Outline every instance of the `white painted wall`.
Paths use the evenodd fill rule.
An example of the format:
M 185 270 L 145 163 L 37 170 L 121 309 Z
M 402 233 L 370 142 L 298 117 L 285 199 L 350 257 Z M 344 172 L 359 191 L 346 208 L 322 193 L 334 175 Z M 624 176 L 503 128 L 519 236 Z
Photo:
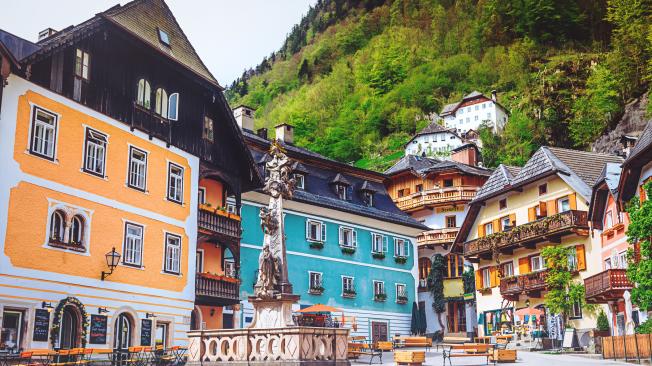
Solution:
M 405 155 L 422 155 L 424 152 L 427 156 L 444 157 L 442 158 L 450 157 L 451 151 L 452 150 L 464 144 L 459 136 L 449 132 L 438 133 L 426 134 L 415 137 L 415 138 L 405 146 Z
M 472 129 L 477 131 L 482 122 L 486 120 L 491 122 L 496 132 L 502 130 L 508 119 L 506 111 L 505 111 L 493 101 L 490 100 L 458 109 L 455 114 L 448 115 L 444 117 L 445 126 L 449 128 L 456 128 L 461 133 L 467 132 Z

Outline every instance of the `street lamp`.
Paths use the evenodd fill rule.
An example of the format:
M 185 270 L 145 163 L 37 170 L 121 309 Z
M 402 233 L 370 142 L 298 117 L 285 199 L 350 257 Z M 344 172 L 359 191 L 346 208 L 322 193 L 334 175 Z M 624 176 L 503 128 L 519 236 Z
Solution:
M 111 251 L 105 254 L 107 266 L 109 267 L 109 272 L 106 272 L 102 271 L 101 278 L 102 281 L 107 277 L 112 274 L 115 268 L 118 264 L 121 256 L 118 252 L 117 253 L 114 246 Z

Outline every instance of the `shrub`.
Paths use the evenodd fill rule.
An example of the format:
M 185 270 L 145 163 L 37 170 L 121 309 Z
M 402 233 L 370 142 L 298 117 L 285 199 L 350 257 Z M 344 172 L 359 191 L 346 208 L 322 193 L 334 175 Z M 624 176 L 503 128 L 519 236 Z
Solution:
M 600 311 L 600 312 L 597 319 L 597 329 L 602 332 L 605 332 L 610 330 L 610 324 L 608 319 L 604 311 Z

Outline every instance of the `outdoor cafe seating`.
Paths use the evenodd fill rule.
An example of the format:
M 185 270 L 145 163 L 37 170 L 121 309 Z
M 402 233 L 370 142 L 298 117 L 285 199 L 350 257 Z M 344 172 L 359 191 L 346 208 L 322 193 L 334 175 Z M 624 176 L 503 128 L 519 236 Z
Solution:
M 6 353 L 0 355 L 0 366 L 179 366 L 185 364 L 187 348 L 176 346 L 165 348 L 161 346 L 152 347 L 146 346 L 139 346 L 121 350 L 105 349 L 77 348 L 65 350 L 33 349 L 14 354 Z

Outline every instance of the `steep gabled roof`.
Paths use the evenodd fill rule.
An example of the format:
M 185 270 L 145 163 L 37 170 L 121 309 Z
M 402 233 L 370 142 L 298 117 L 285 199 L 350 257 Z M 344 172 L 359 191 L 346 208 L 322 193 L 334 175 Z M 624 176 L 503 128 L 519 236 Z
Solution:
M 502 190 L 506 187 L 510 186 L 513 180 L 516 172 L 516 175 L 520 169 L 500 164 L 493 172 L 485 183 L 478 191 L 474 200 L 480 200 Z
M 433 120 L 424 128 L 412 137 L 404 146 L 406 146 L 412 142 L 416 138 L 420 136 L 438 133 L 447 133 L 456 136 L 461 139 L 461 137 L 454 131 L 456 130 L 451 128 L 447 128 L 439 124 L 437 120 Z
M 472 175 L 489 176 L 492 174 L 492 170 L 490 169 L 470 165 L 455 161 L 444 160 L 436 163 L 432 165 L 432 166 L 421 171 L 422 174 L 426 174 L 433 173 L 450 170 L 457 170 L 463 173 Z
M 642 168 L 652 160 L 652 119 L 647 124 L 630 153 L 622 165 L 622 172 L 618 187 L 619 197 L 618 203 L 620 210 L 624 209 L 625 203 L 635 196 L 640 178 Z
M 627 166 L 639 157 L 643 152 L 652 148 L 652 120 L 649 120 L 644 130 L 638 139 L 635 145 L 632 149 L 629 155 L 624 162 L 622 166 Z
M 451 103 L 444 106 L 440 114 L 440 116 L 444 116 L 449 114 L 456 110 L 460 103 L 461 102 L 457 102 L 455 103 Z
M 610 194 L 616 202 L 618 199 L 618 184 L 622 171 L 619 163 L 607 163 L 603 169 L 593 188 L 589 209 L 589 218 L 593 223 L 593 228 L 602 229 L 604 215 L 608 200 Z
M 415 173 L 419 173 L 431 167 L 440 161 L 440 160 L 432 158 L 408 154 L 403 157 L 398 161 L 391 167 L 384 172 L 384 174 L 391 175 L 397 174 L 406 171 L 411 170 L 415 172 Z
M 31 42 L 22 38 L 0 29 L 0 43 L 10 54 L 14 62 L 18 62 L 35 52 L 40 48 L 38 45 Z

